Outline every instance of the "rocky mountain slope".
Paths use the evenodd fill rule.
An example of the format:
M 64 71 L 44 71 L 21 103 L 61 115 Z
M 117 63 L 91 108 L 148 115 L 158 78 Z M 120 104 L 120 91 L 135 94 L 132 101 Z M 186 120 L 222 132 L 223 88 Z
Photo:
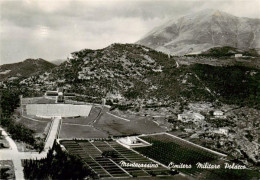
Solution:
M 98 50 L 92 50 L 86 49 L 72 53 L 72 58 L 59 66 L 49 71 L 42 74 L 30 77 L 20 81 L 20 85 L 34 89 L 38 89 L 40 92 L 58 87 L 63 87 L 79 94 L 83 94 L 82 98 L 93 97 L 100 101 L 103 98 L 115 100 L 122 104 L 144 104 L 169 105 L 177 101 L 211 101 L 220 100 L 226 103 L 233 103 L 247 105 L 254 107 L 259 106 L 259 87 L 260 73 L 258 69 L 236 65 L 219 67 L 211 66 L 202 64 L 182 65 L 177 63 L 178 57 L 168 56 L 168 55 L 140 45 L 132 44 L 114 44 L 106 48 Z M 84 99 L 89 101 L 92 99 Z
M 57 66 L 45 60 L 38 58 L 40 59 L 27 59 L 22 62 L 21 62 L 10 64 L 1 65 L 0 68 L 0 81 L 2 80 L 11 79 L 15 79 L 24 77 L 28 77 L 34 75 L 35 73 L 44 72 L 52 68 L 56 67 Z
M 174 19 L 156 28 L 146 35 L 140 40 L 136 43 L 139 44 L 144 45 L 160 51 L 174 55 L 180 55 L 192 53 L 199 53 L 213 47 L 224 46 L 228 46 L 235 47 L 241 49 L 252 49 L 254 48 L 260 50 L 260 19 L 256 19 L 237 17 L 227 13 L 216 10 L 208 9 L 199 12 L 182 17 L 178 19 Z

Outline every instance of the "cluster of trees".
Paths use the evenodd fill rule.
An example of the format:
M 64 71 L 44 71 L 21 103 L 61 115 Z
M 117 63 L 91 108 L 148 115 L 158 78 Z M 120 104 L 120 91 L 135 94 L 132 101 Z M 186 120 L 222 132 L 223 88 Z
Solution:
M 16 124 L 12 119 L 8 118 L 5 118 L 1 120 L 1 125 L 7 128 L 7 131 L 11 134 L 13 139 L 18 140 L 24 141 L 25 142 L 29 144 L 33 144 L 35 141 L 34 137 L 33 136 L 33 130 L 27 128 L 23 125 L 21 124 Z
M 0 168 L 0 178 L 1 180 L 5 180 L 10 179 L 10 174 L 7 172 L 11 169 L 8 167 L 4 167 Z
M 247 106 L 256 108 L 260 109 L 260 70 L 241 66 L 236 66 L 218 67 L 207 65 L 197 64 L 191 66 L 192 71 L 196 73 L 199 77 L 205 84 L 209 88 L 218 95 L 219 100 L 225 103 L 230 104 L 235 104 L 243 106 Z M 249 75 L 251 74 L 247 72 L 257 72 L 253 75 Z
M 94 177 L 95 174 L 93 173 L 79 157 L 69 154 L 68 153 L 61 150 L 60 146 L 55 143 L 52 150 L 51 148 L 48 153 L 46 158 L 39 160 L 25 160 L 24 163 L 24 171 L 25 179 L 33 179 L 31 180 L 38 179 L 83 179 L 87 177 Z
M 42 139 L 38 138 L 37 140 L 34 136 L 34 131 L 19 123 L 16 123 L 11 117 L 13 113 L 15 108 L 19 107 L 19 96 L 21 92 L 18 89 L 14 88 L 12 89 L 8 89 L 0 91 L 1 95 L 1 100 L 0 105 L 2 112 L 0 119 L 0 123 L 2 126 L 7 128 L 7 130 L 11 135 L 14 140 L 22 141 L 32 146 L 36 149 L 40 151 L 42 151 L 44 147 L 44 143 Z

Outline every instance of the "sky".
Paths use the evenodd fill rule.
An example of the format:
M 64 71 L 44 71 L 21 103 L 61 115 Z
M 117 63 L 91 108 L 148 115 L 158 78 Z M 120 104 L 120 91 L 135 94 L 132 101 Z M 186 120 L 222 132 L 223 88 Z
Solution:
M 226 12 L 241 17 L 260 18 L 260 0 L 161 0 L 64 0 L 0 0 L 0 64 L 7 64 L 22 61 L 28 58 L 42 58 L 48 60 L 66 59 L 71 52 L 78 51 L 85 48 L 92 49 L 97 49 L 104 48 L 113 43 L 134 43 L 140 39 L 147 33 L 157 26 L 161 25 L 171 19 L 176 18 L 205 9 L 214 9 Z

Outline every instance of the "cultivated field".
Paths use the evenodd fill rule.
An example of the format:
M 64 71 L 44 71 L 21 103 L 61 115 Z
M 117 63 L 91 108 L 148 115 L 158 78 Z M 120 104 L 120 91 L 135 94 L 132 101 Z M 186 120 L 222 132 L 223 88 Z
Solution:
M 27 104 L 26 107 L 26 111 L 27 115 L 35 115 L 44 117 L 55 116 L 67 117 L 80 116 L 88 116 L 92 107 L 91 105 L 81 105 L 63 104 Z
M 165 130 L 152 121 L 144 118 L 145 119 L 138 119 L 134 120 L 132 119 L 129 121 L 124 120 L 111 115 L 107 113 L 104 113 L 100 118 L 94 125 L 94 126 L 103 131 L 108 133 L 109 135 L 118 136 L 125 135 L 142 134 L 146 134 L 160 132 L 164 132 Z
M 149 177 L 157 175 L 162 175 L 169 176 L 171 171 L 159 165 L 159 168 L 146 168 L 128 167 L 124 167 L 120 166 L 120 162 L 124 161 L 128 163 L 134 163 L 132 162 L 147 164 L 155 163 L 139 154 L 136 153 L 120 145 L 114 141 L 96 141 L 92 142 L 88 141 L 64 141 L 60 141 L 70 153 L 81 157 L 84 162 L 101 178 L 116 178 L 139 177 Z M 101 154 L 107 151 L 111 152 L 115 155 L 108 157 Z
M 176 169 L 179 171 L 192 176 L 196 176 L 206 170 L 196 168 L 196 163 L 200 162 L 201 164 L 206 162 L 214 164 L 219 164 L 220 156 L 188 143 L 182 140 L 173 137 L 166 134 L 155 135 L 145 136 L 139 137 L 154 145 L 148 147 L 134 148 L 139 152 L 164 164 L 168 166 L 172 162 L 175 164 L 191 164 L 193 168 L 189 169 Z

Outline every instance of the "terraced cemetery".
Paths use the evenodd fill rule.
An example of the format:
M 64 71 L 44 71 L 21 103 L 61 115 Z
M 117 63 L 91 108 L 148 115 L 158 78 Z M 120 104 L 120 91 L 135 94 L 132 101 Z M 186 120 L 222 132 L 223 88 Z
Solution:
M 219 164 L 224 163 L 220 160 L 220 156 L 217 155 L 208 151 L 179 139 L 178 139 L 166 134 L 160 134 L 158 135 L 152 135 L 140 137 L 146 141 L 153 144 L 152 146 L 137 148 L 135 150 L 146 156 L 156 160 L 168 166 L 172 162 L 175 164 L 183 164 L 192 165 L 192 168 L 188 169 L 189 168 L 180 168 L 176 170 L 189 175 L 195 177 L 202 173 L 206 173 L 210 170 L 198 169 L 195 164 L 199 162 L 201 163 L 205 163 L 207 162 L 213 164 Z
M 99 178 L 107 178 L 142 177 L 147 177 L 159 175 L 164 176 L 170 176 L 172 172 L 166 168 L 160 165 L 156 168 L 146 168 L 130 167 L 126 167 L 120 166 L 120 162 L 123 161 L 127 163 L 152 164 L 156 163 L 147 158 L 133 151 L 122 146 L 114 141 L 91 141 L 83 140 L 85 141 L 71 140 L 64 140 L 59 143 L 65 146 L 66 150 L 70 153 L 74 155 L 79 156 L 87 165 Z M 105 152 L 113 153 L 111 156 L 104 155 Z

